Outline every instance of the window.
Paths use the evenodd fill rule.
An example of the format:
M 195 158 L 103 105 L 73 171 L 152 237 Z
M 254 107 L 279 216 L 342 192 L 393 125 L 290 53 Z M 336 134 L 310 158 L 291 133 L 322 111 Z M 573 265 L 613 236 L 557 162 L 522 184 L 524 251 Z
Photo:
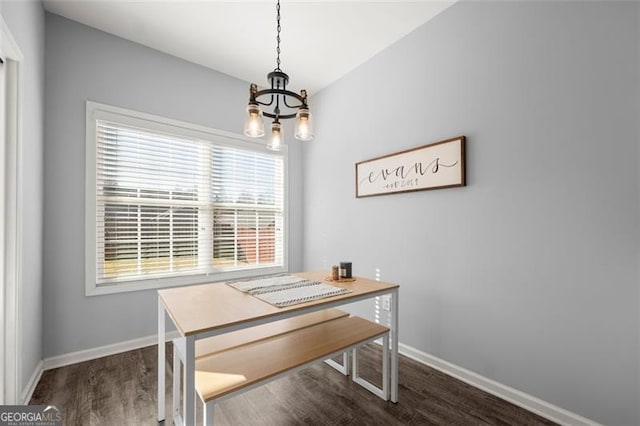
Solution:
M 226 133 L 189 124 L 91 102 L 87 102 L 87 209 L 86 213 L 87 253 L 87 294 L 98 294 L 213 281 L 287 271 L 286 222 L 286 152 L 274 153 L 267 150 L 264 144 Z

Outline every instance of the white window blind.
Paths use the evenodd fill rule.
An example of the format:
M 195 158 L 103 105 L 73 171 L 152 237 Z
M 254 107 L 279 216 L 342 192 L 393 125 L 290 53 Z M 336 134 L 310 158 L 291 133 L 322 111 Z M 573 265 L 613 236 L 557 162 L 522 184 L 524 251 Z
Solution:
M 95 250 L 96 254 L 95 281 L 97 286 L 140 280 L 187 276 L 206 276 L 232 271 L 257 271 L 262 268 L 283 267 L 284 261 L 284 161 L 281 155 L 233 146 L 215 140 L 157 131 L 109 120 L 95 119 Z

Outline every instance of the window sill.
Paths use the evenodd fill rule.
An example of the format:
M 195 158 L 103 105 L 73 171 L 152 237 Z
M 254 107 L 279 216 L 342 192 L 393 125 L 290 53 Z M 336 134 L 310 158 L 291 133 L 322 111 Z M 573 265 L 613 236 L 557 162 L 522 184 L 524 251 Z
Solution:
M 287 272 L 287 267 L 271 267 L 258 269 L 231 271 L 207 274 L 165 278 L 158 278 L 130 281 L 125 281 L 108 284 L 104 284 L 96 285 L 95 280 L 87 281 L 85 289 L 85 296 L 96 296 L 123 293 L 135 291 L 155 290 L 164 288 L 220 282 L 245 278 L 250 278 L 265 275 L 283 273 Z

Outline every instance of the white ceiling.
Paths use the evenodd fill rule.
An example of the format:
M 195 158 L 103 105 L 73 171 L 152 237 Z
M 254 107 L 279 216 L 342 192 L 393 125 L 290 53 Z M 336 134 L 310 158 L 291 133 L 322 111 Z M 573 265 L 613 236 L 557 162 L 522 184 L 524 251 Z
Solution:
M 112 34 L 259 85 L 266 86 L 266 74 L 275 68 L 276 25 L 275 12 L 275 1 L 266 1 L 120 0 L 44 0 L 46 10 Z M 281 0 L 281 62 L 281 67 L 290 77 L 290 89 L 297 91 L 304 88 L 313 93 L 333 82 L 453 4 L 457 0 L 437 1 L 315 1 L 295 1 Z

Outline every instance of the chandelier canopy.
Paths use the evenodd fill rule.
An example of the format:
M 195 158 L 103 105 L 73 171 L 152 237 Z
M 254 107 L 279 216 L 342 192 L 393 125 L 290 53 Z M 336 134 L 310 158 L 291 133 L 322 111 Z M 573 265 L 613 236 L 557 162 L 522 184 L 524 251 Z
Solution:
M 295 118 L 295 138 L 304 141 L 313 140 L 313 134 L 312 119 L 307 102 L 307 92 L 303 89 L 299 94 L 287 89 L 289 77 L 280 67 L 280 35 L 281 29 L 280 18 L 280 0 L 276 4 L 277 20 L 277 49 L 276 68 L 266 76 L 271 87 L 260 91 L 255 83 L 251 83 L 249 90 L 250 94 L 244 126 L 244 134 L 251 137 L 261 137 L 265 134 L 263 116 L 272 118 L 271 138 L 268 145 L 269 149 L 279 151 L 283 143 L 283 131 L 280 120 Z M 263 106 L 271 111 L 263 111 Z

